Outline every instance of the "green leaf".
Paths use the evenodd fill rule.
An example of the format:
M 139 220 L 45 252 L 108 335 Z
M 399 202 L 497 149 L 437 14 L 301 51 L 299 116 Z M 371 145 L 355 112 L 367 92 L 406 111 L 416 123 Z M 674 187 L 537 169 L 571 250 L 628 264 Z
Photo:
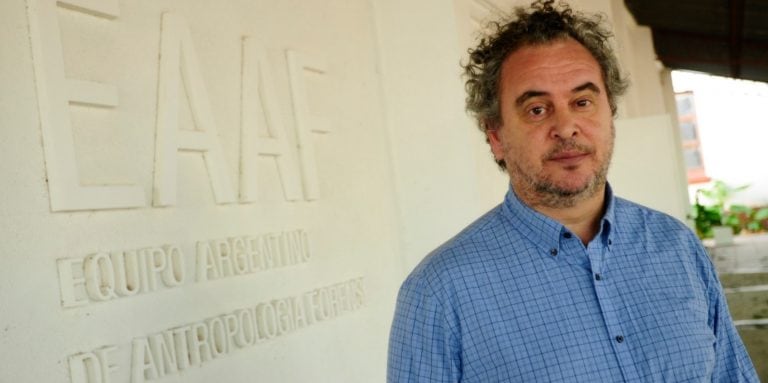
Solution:
M 761 221 L 767 219 L 768 219 L 768 207 L 764 208 L 762 208 L 754 212 L 754 214 L 751 218 L 756 221 Z
M 733 195 L 746 189 L 751 186 L 748 184 L 732 187 L 720 180 L 715 180 L 709 188 L 701 189 L 697 189 L 697 200 L 699 195 L 703 196 L 713 204 L 722 207 L 726 205 L 728 201 L 733 197 Z
M 729 211 L 733 214 L 740 214 L 742 213 L 748 216 L 751 214 L 752 210 L 751 208 L 745 205 L 737 204 L 733 204 L 732 206 L 731 204 Z
M 733 193 L 742 191 L 750 187 L 750 184 L 746 184 L 737 187 L 731 188 L 731 192 Z
M 739 227 L 741 226 L 741 222 L 738 216 L 733 215 L 729 215 L 725 217 L 724 217 L 723 221 L 724 225 L 725 225 L 733 227 Z

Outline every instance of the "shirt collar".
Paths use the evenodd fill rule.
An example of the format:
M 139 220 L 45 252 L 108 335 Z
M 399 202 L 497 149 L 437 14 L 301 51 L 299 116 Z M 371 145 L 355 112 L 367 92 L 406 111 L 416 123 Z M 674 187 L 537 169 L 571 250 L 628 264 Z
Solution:
M 519 223 L 514 226 L 527 238 L 547 251 L 560 248 L 560 239 L 570 231 L 559 222 L 534 210 L 524 203 L 520 201 L 511 185 L 510 186 L 503 204 L 504 214 L 511 220 Z M 613 243 L 615 220 L 615 198 L 610 184 L 606 184 L 605 199 L 606 209 L 601 221 L 600 230 L 593 241 L 599 239 L 604 246 L 610 247 Z

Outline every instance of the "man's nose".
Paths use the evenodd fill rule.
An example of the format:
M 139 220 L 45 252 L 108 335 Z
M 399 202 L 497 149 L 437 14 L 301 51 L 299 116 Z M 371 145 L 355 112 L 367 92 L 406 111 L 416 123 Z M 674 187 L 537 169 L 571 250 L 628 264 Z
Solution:
M 554 118 L 552 120 L 552 124 L 550 134 L 552 138 L 568 139 L 574 137 L 578 134 L 579 128 L 573 112 L 567 108 L 558 108 L 555 112 Z

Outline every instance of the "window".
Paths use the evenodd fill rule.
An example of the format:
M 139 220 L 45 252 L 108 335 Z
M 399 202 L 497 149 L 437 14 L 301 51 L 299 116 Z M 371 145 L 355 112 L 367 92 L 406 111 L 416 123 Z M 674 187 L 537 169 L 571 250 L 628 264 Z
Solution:
M 682 142 L 683 157 L 687 172 L 688 184 L 707 182 L 711 179 L 706 174 L 700 143 L 693 92 L 684 92 L 675 94 L 679 121 L 679 126 Z

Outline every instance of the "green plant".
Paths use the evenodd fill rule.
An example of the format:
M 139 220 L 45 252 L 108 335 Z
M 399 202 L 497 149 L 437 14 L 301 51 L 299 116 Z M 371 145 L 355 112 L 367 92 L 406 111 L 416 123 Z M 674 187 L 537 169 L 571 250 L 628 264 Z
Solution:
M 731 228 L 734 234 L 739 234 L 744 230 L 752 232 L 768 231 L 768 207 L 754 208 L 738 204 L 729 204 L 730 199 L 737 193 L 747 189 L 750 185 L 744 185 L 736 187 L 732 187 L 717 179 L 710 188 L 697 190 L 695 202 L 693 206 L 693 215 L 697 233 L 700 238 L 709 238 L 713 236 L 712 228 L 716 226 L 726 226 Z M 709 202 L 705 204 L 702 200 Z
M 768 230 L 768 207 L 757 208 L 753 208 L 743 205 L 734 205 L 736 204 L 730 206 L 729 211 L 730 216 L 734 218 L 730 219 L 735 222 L 748 231 L 753 232 L 758 232 Z
M 754 232 L 760 231 L 764 231 L 768 230 L 768 207 L 764 207 L 759 209 L 753 210 L 747 223 L 747 229 Z
M 742 221 L 739 214 L 735 214 L 726 209 L 729 201 L 735 193 L 745 190 L 750 185 L 744 185 L 736 187 L 732 187 L 721 181 L 715 180 L 710 188 L 702 189 L 697 189 L 695 203 L 693 207 L 694 213 L 694 219 L 697 233 L 700 238 L 711 238 L 713 235 L 713 226 L 729 226 L 733 230 L 734 234 L 739 234 L 743 227 Z M 701 202 L 702 197 L 710 202 L 706 205 Z
M 732 197 L 737 193 L 746 189 L 751 185 L 745 185 L 734 187 L 730 186 L 724 182 L 719 180 L 715 180 L 710 188 L 700 189 L 697 190 L 697 200 L 700 195 L 706 198 L 713 206 L 718 206 L 722 209 L 724 209 Z
M 716 206 L 706 206 L 700 203 L 697 192 L 696 202 L 693 207 L 693 214 L 697 235 L 701 238 L 713 238 L 713 226 L 720 226 L 722 223 L 722 210 Z

